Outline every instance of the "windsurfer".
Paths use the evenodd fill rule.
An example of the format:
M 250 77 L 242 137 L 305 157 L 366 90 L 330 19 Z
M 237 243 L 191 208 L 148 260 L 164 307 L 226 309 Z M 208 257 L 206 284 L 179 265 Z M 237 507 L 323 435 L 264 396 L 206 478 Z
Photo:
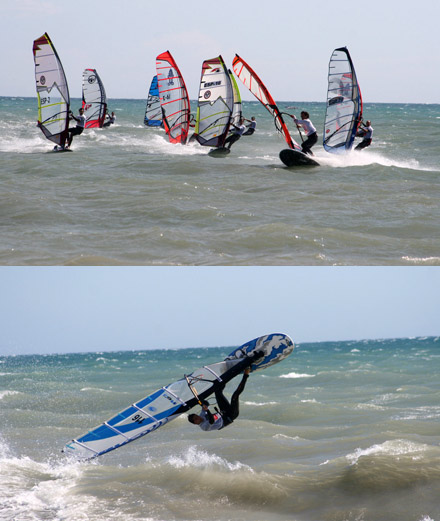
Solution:
M 70 111 L 71 116 L 77 123 L 75 127 L 68 129 L 68 137 L 67 144 L 65 148 L 70 148 L 74 135 L 79 135 L 83 132 L 86 122 L 86 118 L 84 114 L 84 109 L 80 107 L 78 117 L 74 116 L 72 112 Z
M 103 127 L 109 127 L 110 125 L 115 123 L 116 116 L 115 115 L 113 111 L 110 116 L 107 110 L 106 119 L 105 123 L 104 121 Z
M 243 378 L 231 398 L 231 403 L 227 400 L 222 391 L 224 386 L 218 389 L 215 393 L 216 400 L 220 411 L 213 415 L 209 409 L 209 405 L 207 401 L 203 401 L 202 409 L 199 415 L 195 414 L 191 414 L 187 417 L 189 422 L 199 426 L 202 430 L 207 431 L 219 430 L 231 424 L 239 415 L 239 396 L 244 390 L 250 371 L 250 366 L 244 370 Z
M 244 121 L 248 121 L 249 123 L 246 130 L 243 135 L 246 136 L 252 135 L 255 132 L 257 123 L 255 117 L 251 117 L 251 120 L 244 118 Z
M 374 130 L 371 126 L 371 121 L 367 119 L 366 124 L 360 123 L 360 128 L 355 136 L 363 138 L 361 142 L 355 147 L 355 150 L 361 150 L 371 145 L 372 141 L 373 130 Z
M 242 379 L 236 390 L 233 392 L 230 403 L 223 394 L 224 384 L 215 391 L 215 395 L 219 411 L 213 415 L 209 409 L 209 404 L 205 399 L 202 403 L 202 409 L 199 415 L 195 414 L 188 415 L 188 421 L 193 424 L 198 425 L 202 430 L 206 431 L 219 430 L 231 424 L 239 415 L 239 397 L 244 389 L 251 370 L 251 365 L 264 356 L 263 351 L 256 351 L 253 355 L 248 357 L 247 366 L 244 371 Z
M 244 118 L 240 118 L 238 127 L 237 125 L 232 125 L 235 129 L 231 135 L 225 140 L 225 147 L 229 149 L 231 148 L 232 144 L 239 140 L 246 130 L 246 126 L 244 124 Z M 229 145 L 226 147 L 227 143 Z
M 289 115 L 295 122 L 298 127 L 302 127 L 306 134 L 307 139 L 302 143 L 302 152 L 313 156 L 311 149 L 316 143 L 318 139 L 316 129 L 310 120 L 309 112 L 303 111 L 301 113 L 301 119 L 297 119 L 295 115 Z

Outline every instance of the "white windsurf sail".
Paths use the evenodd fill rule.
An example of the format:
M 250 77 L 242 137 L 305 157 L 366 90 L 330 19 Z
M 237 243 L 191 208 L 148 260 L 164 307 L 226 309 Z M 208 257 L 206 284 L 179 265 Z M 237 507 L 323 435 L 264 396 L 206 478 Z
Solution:
M 273 116 L 276 129 L 282 133 L 289 147 L 296 150 L 301 151 L 301 147 L 294 141 L 274 100 L 270 93 L 259 77 L 255 72 L 240 56 L 236 55 L 233 61 L 233 71 L 242 82 Z
M 249 365 L 252 371 L 266 368 L 285 359 L 294 350 L 294 342 L 285 334 L 270 334 L 252 340 L 235 349 L 221 362 L 207 365 L 194 371 L 183 378 L 156 391 L 128 407 L 116 415 L 77 439 L 73 440 L 64 447 L 63 452 L 69 454 L 79 459 L 92 459 L 113 450 L 152 432 L 171 421 L 201 402 L 222 386 L 241 373 Z
M 147 100 L 145 115 L 144 120 L 144 124 L 149 127 L 157 127 L 162 126 L 162 112 L 159 92 L 157 74 L 153 78 L 151 83 Z
M 178 67 L 169 51 L 167 51 L 156 57 L 156 66 L 160 99 L 163 117 L 163 125 L 171 143 L 177 143 L 186 144 L 188 136 L 190 120 L 190 103 L 188 94 L 185 83 Z
M 203 61 L 199 93 L 198 104 L 194 136 L 201 145 L 213 147 L 223 147 L 231 124 L 232 113 L 234 108 L 234 92 L 230 76 L 222 57 L 218 57 Z
M 324 127 L 324 139 L 323 144 L 326 151 L 331 152 L 344 152 L 352 148 L 356 133 L 362 117 L 362 98 L 354 67 L 348 50 L 345 46 L 334 50 L 330 58 L 328 76 L 327 106 Z
M 50 38 L 46 32 L 45 34 L 33 42 L 33 51 L 35 66 L 35 76 L 38 101 L 38 126 L 42 131 L 46 138 L 60 146 L 64 145 L 68 134 L 70 103 L 70 97 L 66 77 L 61 62 Z
M 101 79 L 95 69 L 85 69 L 83 73 L 82 88 L 82 105 L 86 119 L 86 123 L 85 128 L 102 128 L 105 118 L 107 110 L 107 100 L 105 90 Z

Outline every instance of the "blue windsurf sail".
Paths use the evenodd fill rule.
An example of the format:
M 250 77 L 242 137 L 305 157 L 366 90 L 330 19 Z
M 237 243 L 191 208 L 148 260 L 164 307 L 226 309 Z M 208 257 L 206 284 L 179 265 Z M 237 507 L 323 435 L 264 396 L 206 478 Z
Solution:
M 224 361 L 204 366 L 185 376 L 181 379 L 157 390 L 151 394 L 131 405 L 100 425 L 83 435 L 73 440 L 64 447 L 63 452 L 74 456 L 75 458 L 89 460 L 113 450 L 150 433 L 156 430 L 189 410 L 213 393 L 221 386 L 240 374 L 250 364 L 249 357 L 258 352 L 261 356 L 250 365 L 252 371 L 265 368 L 283 359 L 291 353 L 294 347 L 292 340 L 285 334 L 271 334 L 253 340 L 234 350 Z
M 329 64 L 328 80 L 327 103 L 326 113 L 323 133 L 324 137 L 323 146 L 327 152 L 339 153 L 347 151 L 351 149 L 362 117 L 362 98 L 354 67 L 348 50 L 345 46 L 334 50 L 331 56 Z
M 152 79 L 147 100 L 144 120 L 144 124 L 149 127 L 157 127 L 162 126 L 162 112 L 158 84 L 158 79 L 156 74 Z

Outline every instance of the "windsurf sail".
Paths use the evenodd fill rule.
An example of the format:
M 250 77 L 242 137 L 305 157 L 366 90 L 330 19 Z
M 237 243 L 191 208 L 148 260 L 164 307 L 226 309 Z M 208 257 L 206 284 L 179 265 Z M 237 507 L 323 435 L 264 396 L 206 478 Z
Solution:
M 72 455 L 78 459 L 92 459 L 113 450 L 152 432 L 171 421 L 201 402 L 248 367 L 253 371 L 266 368 L 286 358 L 294 349 L 294 342 L 285 334 L 275 333 L 254 339 L 233 350 L 224 361 L 204 366 L 179 380 L 159 389 L 125 409 L 113 417 L 82 436 L 73 440 L 64 447 L 63 452 Z
M 37 125 L 42 131 L 46 138 L 58 145 L 63 146 L 66 140 L 68 134 L 70 103 L 70 99 L 67 81 L 61 62 L 49 35 L 46 33 L 33 42 L 33 51 L 35 66 L 35 72 L 36 86 L 38 101 L 38 121 Z
M 188 136 L 190 119 L 190 103 L 185 83 L 178 67 L 169 51 L 167 51 L 156 57 L 156 66 L 161 107 L 164 127 L 171 143 L 177 143 L 186 144 Z
M 104 87 L 100 77 L 95 69 L 85 69 L 83 73 L 82 88 L 82 105 L 86 119 L 85 128 L 102 128 L 105 118 L 107 110 L 107 100 Z
M 327 106 L 324 127 L 324 139 L 323 144 L 326 151 L 331 152 L 344 152 L 351 149 L 362 117 L 362 98 L 353 63 L 348 50 L 345 46 L 334 50 L 331 56 L 329 64 L 328 79 Z
M 289 147 L 296 150 L 301 151 L 300 145 L 294 141 L 274 100 L 270 93 L 257 74 L 253 70 L 240 56 L 236 55 L 233 61 L 233 71 L 242 82 L 273 116 L 275 125 L 278 131 L 282 133 Z
M 239 122 L 242 117 L 242 104 L 240 92 L 236 80 L 232 71 L 228 70 L 231 79 L 234 95 L 234 106 L 232 114 L 232 125 L 238 126 Z
M 124 445 L 156 430 L 198 404 L 200 399 L 204 399 L 214 392 L 221 384 L 227 382 L 239 374 L 250 363 L 244 358 L 239 359 L 235 359 L 207 365 L 194 371 L 189 375 L 156 391 L 128 407 L 110 419 L 79 438 L 73 440 L 65 446 L 63 452 L 74 455 L 77 459 L 92 459 Z
M 218 57 L 204 61 L 202 65 L 202 69 L 199 93 L 198 104 L 194 136 L 201 145 L 213 147 L 223 147 L 231 124 L 231 118 L 234 107 L 234 92 L 230 76 L 222 57 Z
M 144 122 L 145 125 L 151 127 L 158 127 L 162 125 L 162 112 L 159 93 L 157 74 L 152 79 L 147 100 Z

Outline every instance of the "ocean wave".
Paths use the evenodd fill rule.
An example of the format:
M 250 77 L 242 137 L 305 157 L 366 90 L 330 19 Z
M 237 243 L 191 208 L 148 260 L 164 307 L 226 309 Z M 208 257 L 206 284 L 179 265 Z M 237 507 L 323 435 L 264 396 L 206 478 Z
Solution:
M 200 449 L 196 446 L 190 446 L 186 451 L 178 456 L 170 456 L 167 460 L 170 465 L 176 468 L 191 467 L 201 469 L 207 469 L 211 468 L 224 469 L 230 471 L 234 471 L 242 469 L 246 469 L 248 471 L 253 472 L 252 468 L 239 462 L 230 463 L 225 459 L 214 454 L 210 454 L 207 452 Z
M 300 378 L 311 378 L 317 376 L 312 374 L 308 374 L 302 373 L 304 374 L 292 372 L 291 373 L 280 375 L 280 378 L 289 378 L 293 379 Z
M 412 456 L 419 455 L 428 449 L 427 445 L 417 443 L 402 439 L 387 441 L 381 444 L 376 444 L 364 449 L 358 448 L 352 453 L 346 455 L 347 460 L 353 465 L 357 464 L 362 457 L 379 455 L 398 456 L 411 454 Z
M 0 400 L 4 399 L 5 397 L 14 395 L 21 394 L 20 392 L 11 390 L 2 390 L 4 391 L 0 391 Z

